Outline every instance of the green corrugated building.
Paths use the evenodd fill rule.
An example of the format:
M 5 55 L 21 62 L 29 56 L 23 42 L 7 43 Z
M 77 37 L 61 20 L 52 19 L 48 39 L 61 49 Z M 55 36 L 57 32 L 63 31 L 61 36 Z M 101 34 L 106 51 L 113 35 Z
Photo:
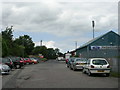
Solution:
M 119 56 L 118 49 L 120 50 L 120 35 L 119 35 L 116 33 L 112 31 L 111 31 L 107 33 L 96 38 L 95 38 L 88 42 L 83 45 L 77 49 L 76 50 L 76 55 L 82 57 L 88 58 L 99 57 L 107 58 L 111 58 Z

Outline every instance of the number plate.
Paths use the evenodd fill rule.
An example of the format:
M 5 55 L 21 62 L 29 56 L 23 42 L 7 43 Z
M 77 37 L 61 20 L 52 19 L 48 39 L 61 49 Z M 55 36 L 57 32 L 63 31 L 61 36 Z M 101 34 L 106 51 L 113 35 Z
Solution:
M 80 65 L 84 65 L 84 63 L 80 63 Z
M 98 70 L 98 72 L 104 72 L 104 70 Z

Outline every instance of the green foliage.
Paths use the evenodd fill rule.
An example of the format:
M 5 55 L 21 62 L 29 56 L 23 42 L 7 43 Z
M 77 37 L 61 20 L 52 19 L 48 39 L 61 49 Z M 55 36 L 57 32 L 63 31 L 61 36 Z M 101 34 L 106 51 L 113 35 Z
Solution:
M 20 57 L 28 56 L 30 53 L 31 55 L 31 53 L 34 48 L 34 44 L 32 40 L 28 35 L 20 36 L 18 39 L 14 40 L 13 39 L 13 32 L 12 28 L 14 26 L 11 26 L 11 28 L 8 28 L 8 27 L 3 31 L 2 31 L 1 35 L 2 33 L 2 43 L 1 41 L 2 49 L 2 57 L 8 56 L 12 56 L 10 55 L 15 56 L 22 56 Z
M 110 76 L 115 77 L 119 77 L 120 79 L 120 72 L 112 72 L 111 71 Z
M 62 56 L 63 54 L 59 52 L 59 49 L 58 48 L 54 49 L 52 48 L 48 48 L 45 46 L 38 46 L 34 47 L 34 44 L 31 37 L 27 35 L 22 36 L 18 36 L 20 37 L 14 40 L 13 39 L 13 32 L 12 27 L 13 27 L 12 25 L 9 29 L 8 26 L 4 31 L 3 30 L 1 34 L 0 32 L 0 35 L 2 35 L 2 37 L 0 37 L 0 44 L 2 47 L 2 55 L 3 57 L 10 56 L 14 56 L 27 57 L 29 55 L 34 54 L 32 55 L 37 55 L 42 54 L 45 58 L 50 59 L 54 59 L 58 57 L 56 56 Z
M 55 59 L 56 58 L 56 54 L 54 49 L 52 48 L 48 48 L 47 51 L 47 55 L 46 55 L 48 59 Z
M 45 58 L 49 59 L 53 59 L 57 58 L 57 54 L 59 54 L 59 49 L 55 49 L 55 50 L 52 48 L 48 48 L 45 46 L 36 46 L 33 51 L 33 55 L 37 55 L 42 54 Z
M 34 44 L 31 37 L 27 35 L 23 35 L 25 36 L 21 36 L 14 41 L 16 44 L 26 47 L 25 48 L 24 50 L 26 51 L 24 53 L 29 55 L 32 54 L 32 50 L 34 49 Z
M 47 61 L 47 59 L 45 58 L 41 58 L 41 61 Z

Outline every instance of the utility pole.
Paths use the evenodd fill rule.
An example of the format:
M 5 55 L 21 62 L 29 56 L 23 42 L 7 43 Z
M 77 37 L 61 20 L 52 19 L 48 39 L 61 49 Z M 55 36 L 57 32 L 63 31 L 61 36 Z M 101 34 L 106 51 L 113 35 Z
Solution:
M 93 40 L 94 38 L 94 34 L 95 30 L 94 32 L 95 23 L 96 22 L 92 21 L 93 33 Z
M 40 42 L 40 46 L 42 46 L 42 39 Z
M 77 49 L 77 41 L 75 41 L 75 49 Z

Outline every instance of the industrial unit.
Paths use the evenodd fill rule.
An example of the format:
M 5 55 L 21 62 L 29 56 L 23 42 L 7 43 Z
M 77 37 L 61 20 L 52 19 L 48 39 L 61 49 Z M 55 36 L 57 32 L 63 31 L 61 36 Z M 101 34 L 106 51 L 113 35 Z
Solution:
M 111 58 L 118 57 L 119 55 L 118 53 L 120 49 L 120 35 L 119 35 L 116 33 L 112 31 L 109 31 L 109 32 L 96 38 L 95 38 L 88 42 L 83 45 L 75 50 L 76 51 L 76 55 L 80 57 L 89 58 L 98 57 L 107 58 Z

